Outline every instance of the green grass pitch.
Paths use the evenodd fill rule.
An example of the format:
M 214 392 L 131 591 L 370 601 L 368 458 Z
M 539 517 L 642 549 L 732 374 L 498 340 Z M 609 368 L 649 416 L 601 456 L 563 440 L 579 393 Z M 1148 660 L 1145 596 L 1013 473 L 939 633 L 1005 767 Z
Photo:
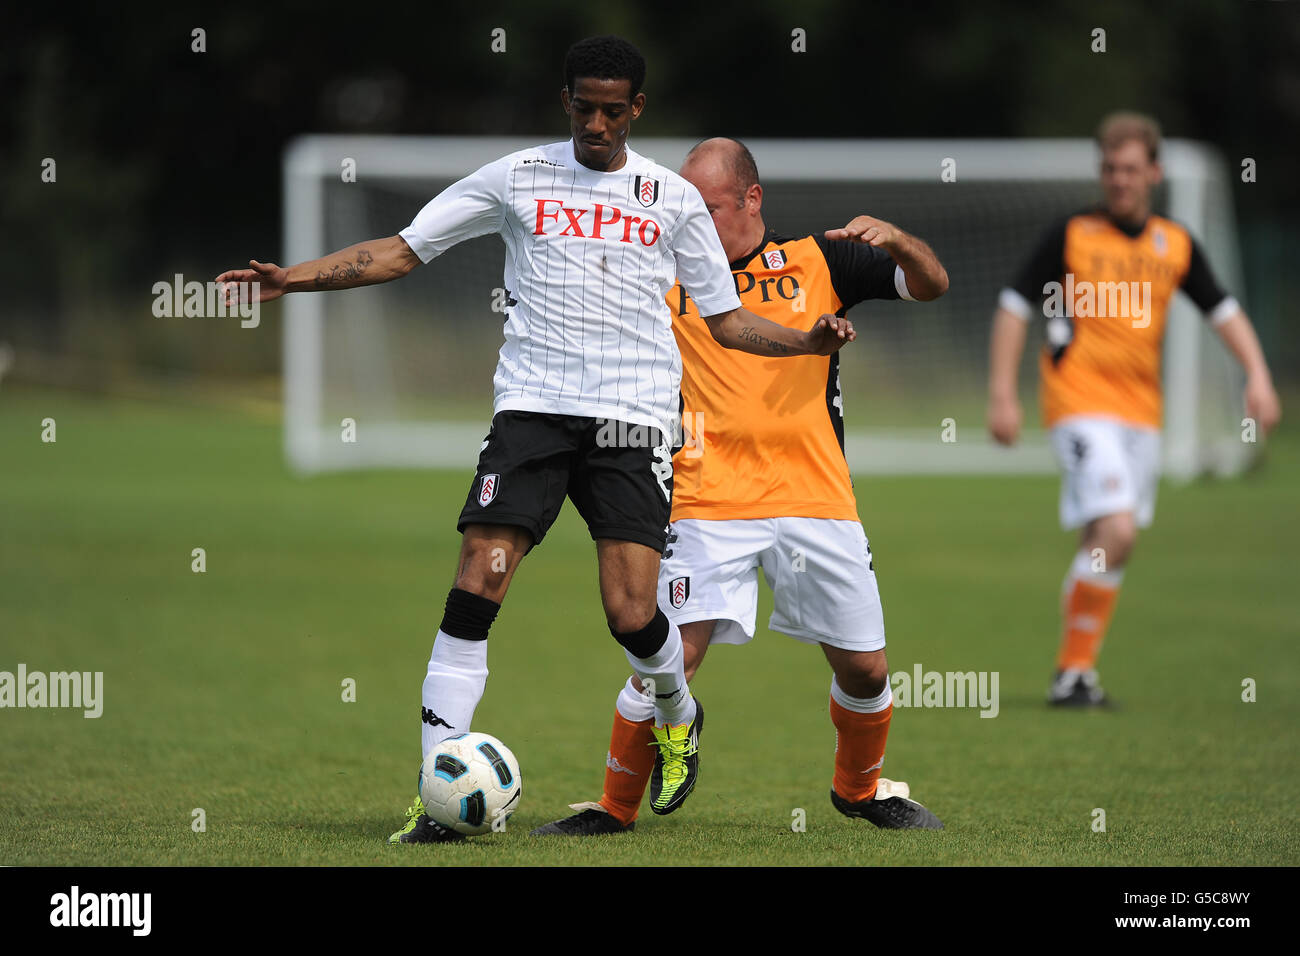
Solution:
M 489 684 L 474 727 L 505 739 L 522 762 L 524 798 L 507 831 L 453 846 L 387 847 L 415 788 L 420 683 L 454 565 L 467 473 L 384 472 L 295 479 L 283 467 L 278 422 L 239 411 L 7 388 L 0 396 L 0 671 L 103 671 L 104 715 L 94 720 L 68 709 L 0 709 L 0 864 L 114 865 L 919 864 L 1247 865 L 1300 863 L 1293 799 L 1300 783 L 1295 742 L 1300 713 L 1296 569 L 1300 559 L 1300 434 L 1293 424 L 1270 443 L 1263 468 L 1241 480 L 1162 486 L 1156 524 L 1139 542 L 1101 664 L 1106 687 L 1123 705 L 1116 713 L 1049 713 L 1042 701 L 1056 646 L 1058 588 L 1074 542 L 1055 527 L 1056 480 L 1048 478 L 857 478 L 856 488 L 884 598 L 891 670 L 998 671 L 1000 714 L 983 720 L 975 709 L 897 709 L 884 768 L 945 820 L 943 833 L 887 833 L 837 815 L 827 799 L 834 737 L 827 713 L 828 670 L 819 652 L 766 629 L 767 596 L 751 646 L 715 648 L 694 686 L 709 711 L 698 790 L 678 814 L 658 819 L 645 808 L 635 834 L 582 841 L 530 839 L 528 830 L 599 794 L 613 701 L 628 669 L 599 612 L 593 546 L 571 508 L 522 567 L 492 634 Z M 43 418 L 57 420 L 57 443 L 40 442 Z M 191 572 L 192 549 L 206 549 L 206 573 Z M 1243 679 L 1257 681 L 1257 702 L 1242 702 Z M 795 809 L 806 810 L 806 833 L 790 829 Z M 1094 808 L 1106 810 L 1106 832 L 1093 832 Z M 205 810 L 206 831 L 192 830 L 193 809 Z M 344 679 L 355 680 L 356 702 L 342 700 Z

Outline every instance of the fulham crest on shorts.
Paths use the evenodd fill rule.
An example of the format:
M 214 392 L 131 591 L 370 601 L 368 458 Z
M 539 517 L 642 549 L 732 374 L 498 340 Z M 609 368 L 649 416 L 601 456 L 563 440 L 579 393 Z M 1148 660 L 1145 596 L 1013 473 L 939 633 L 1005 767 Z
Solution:
M 500 478 L 499 474 L 488 474 L 483 476 L 478 498 L 478 502 L 481 507 L 485 507 L 492 502 L 497 495 L 499 487 Z
M 660 181 L 638 174 L 634 179 L 634 198 L 644 207 L 650 207 L 658 200 L 660 188 Z
M 671 605 L 674 609 L 681 609 L 689 598 L 690 588 L 689 576 L 681 576 L 670 580 L 669 585 L 669 598 Z

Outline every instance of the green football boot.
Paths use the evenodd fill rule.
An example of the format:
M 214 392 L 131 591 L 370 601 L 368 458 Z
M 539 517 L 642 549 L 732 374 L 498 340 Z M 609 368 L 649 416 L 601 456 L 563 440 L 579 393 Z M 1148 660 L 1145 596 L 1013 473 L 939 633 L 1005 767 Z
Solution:
M 389 837 L 388 844 L 415 843 L 445 843 L 461 841 L 465 839 L 464 835 L 442 826 L 434 821 L 426 814 L 420 797 L 418 793 L 412 806 L 407 809 L 407 820 L 404 826 Z
M 697 697 L 695 718 L 688 724 L 653 727 L 658 751 L 650 779 L 651 808 L 654 813 L 664 815 L 671 813 L 680 807 L 695 786 L 698 776 L 698 750 L 703 721 L 702 707 Z

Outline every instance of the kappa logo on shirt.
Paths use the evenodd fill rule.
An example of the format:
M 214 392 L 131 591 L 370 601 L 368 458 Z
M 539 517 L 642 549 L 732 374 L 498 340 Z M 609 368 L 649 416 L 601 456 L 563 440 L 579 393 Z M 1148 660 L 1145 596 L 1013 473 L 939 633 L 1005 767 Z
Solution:
M 498 494 L 500 478 L 499 474 L 488 474 L 483 476 L 478 497 L 478 502 L 481 507 L 485 507 L 493 501 Z
M 780 249 L 762 253 L 762 258 L 766 266 L 770 270 L 779 270 L 784 268 L 787 262 L 786 253 Z

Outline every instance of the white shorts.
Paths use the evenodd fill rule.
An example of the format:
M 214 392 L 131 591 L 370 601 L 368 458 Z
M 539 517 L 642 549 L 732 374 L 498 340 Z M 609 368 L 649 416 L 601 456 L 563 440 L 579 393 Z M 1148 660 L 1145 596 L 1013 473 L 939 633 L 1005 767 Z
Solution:
M 885 647 L 883 616 L 869 545 L 859 521 L 799 517 L 721 520 L 686 519 L 671 523 L 669 541 L 659 573 L 659 601 L 667 616 L 676 624 L 717 619 L 710 643 L 744 644 L 754 636 L 758 597 L 758 569 L 760 565 L 776 602 L 768 627 L 809 643 L 823 643 L 854 651 L 874 651 Z
M 1077 416 L 1063 420 L 1051 429 L 1051 441 L 1063 476 L 1059 508 L 1061 525 L 1065 530 L 1078 528 L 1099 517 L 1124 512 L 1133 512 L 1138 526 L 1146 528 L 1152 523 L 1160 469 L 1160 431 L 1154 428 L 1130 425 L 1114 419 Z

